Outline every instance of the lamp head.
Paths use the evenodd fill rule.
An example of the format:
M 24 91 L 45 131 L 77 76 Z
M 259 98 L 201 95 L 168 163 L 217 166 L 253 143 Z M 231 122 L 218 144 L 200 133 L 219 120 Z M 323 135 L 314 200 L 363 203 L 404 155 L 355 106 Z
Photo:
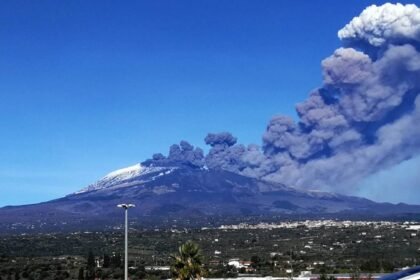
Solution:
M 117 207 L 126 209 L 135 207 L 135 204 L 118 204 Z

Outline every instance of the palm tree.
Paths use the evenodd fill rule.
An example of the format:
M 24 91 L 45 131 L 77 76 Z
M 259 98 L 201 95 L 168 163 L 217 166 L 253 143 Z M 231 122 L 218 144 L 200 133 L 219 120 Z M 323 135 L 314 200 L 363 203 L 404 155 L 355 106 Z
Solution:
M 171 256 L 172 261 L 171 268 L 171 272 L 174 279 L 180 280 L 184 280 L 201 279 L 204 274 L 204 269 L 202 266 L 202 259 L 203 257 L 199 248 L 197 244 L 191 241 L 187 241 L 187 242 L 180 246 L 178 250 L 178 254 Z

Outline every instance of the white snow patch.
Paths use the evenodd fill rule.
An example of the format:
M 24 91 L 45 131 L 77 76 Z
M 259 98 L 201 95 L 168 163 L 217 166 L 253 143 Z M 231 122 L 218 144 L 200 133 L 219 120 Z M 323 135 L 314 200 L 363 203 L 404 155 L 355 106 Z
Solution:
M 144 168 L 139 162 L 138 164 L 113 171 L 106 175 L 104 178 L 110 178 L 120 176 L 129 176 L 133 174 L 137 174 L 141 172 L 142 168 L 143 170 Z
M 142 183 L 153 180 L 157 177 L 169 174 L 177 167 L 161 167 L 149 166 L 151 167 L 143 166 L 139 163 L 134 165 L 113 171 L 109 173 L 101 179 L 94 183 L 73 194 L 78 194 L 108 188 L 112 188 L 119 187 L 118 184 L 122 187 L 127 186 L 127 184 L 121 184 L 125 181 L 135 177 L 139 177 L 147 174 L 156 172 L 160 172 L 159 175 L 153 177 L 146 181 L 140 180 Z

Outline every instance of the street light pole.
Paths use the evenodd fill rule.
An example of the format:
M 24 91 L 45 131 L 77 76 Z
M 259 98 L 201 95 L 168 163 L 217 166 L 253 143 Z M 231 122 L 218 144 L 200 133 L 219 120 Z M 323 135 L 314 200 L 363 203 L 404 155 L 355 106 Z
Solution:
M 128 209 L 136 206 L 133 204 L 118 204 L 117 207 L 122 208 L 125 210 L 125 259 L 124 257 L 125 263 L 125 268 L 124 279 L 127 280 L 128 280 Z

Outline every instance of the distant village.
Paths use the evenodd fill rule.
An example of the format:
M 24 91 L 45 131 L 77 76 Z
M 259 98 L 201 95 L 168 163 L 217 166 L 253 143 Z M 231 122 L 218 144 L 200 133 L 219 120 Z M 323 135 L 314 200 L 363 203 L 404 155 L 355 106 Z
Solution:
M 170 278 L 171 255 L 177 252 L 178 246 L 192 239 L 199 247 L 204 257 L 203 262 L 208 278 L 247 278 L 316 280 L 337 280 L 376 279 L 386 274 L 401 270 L 408 267 L 415 267 L 420 261 L 420 223 L 413 221 L 399 222 L 381 221 L 303 220 L 273 223 L 242 223 L 192 229 L 183 228 L 178 226 L 166 229 L 137 229 L 134 223 L 130 224 L 129 243 L 129 268 L 131 279 L 142 279 L 146 278 L 165 279 Z M 2 280 L 17 273 L 24 279 L 43 279 L 78 279 L 79 274 L 86 274 L 89 258 L 93 270 L 107 279 L 122 276 L 121 265 L 123 261 L 123 225 L 104 231 L 76 231 L 69 233 L 26 233 L 0 236 L 0 275 L 4 276 Z

